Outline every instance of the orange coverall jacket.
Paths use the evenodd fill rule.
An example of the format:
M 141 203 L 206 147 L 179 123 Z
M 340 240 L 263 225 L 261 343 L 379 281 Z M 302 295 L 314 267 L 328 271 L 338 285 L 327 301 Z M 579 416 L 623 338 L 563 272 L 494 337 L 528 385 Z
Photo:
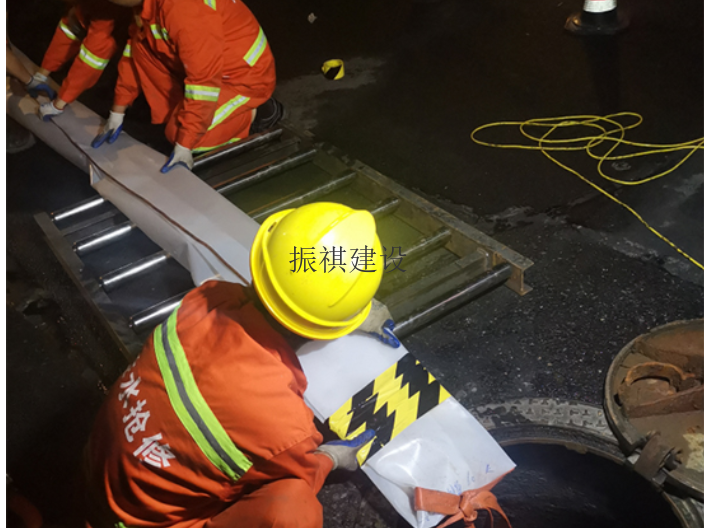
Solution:
M 141 354 L 112 388 L 96 420 L 86 452 L 86 482 L 94 512 L 88 519 L 93 528 L 121 523 L 128 527 L 200 527 L 244 497 L 286 479 L 308 488 L 317 508 L 321 508 L 315 497 L 333 465 L 329 457 L 314 453 L 323 438 L 313 424 L 313 415 L 302 399 L 307 382 L 296 356 L 282 336 L 273 330 L 239 284 L 210 281 L 189 293 L 168 321 L 157 327 Z M 295 508 L 282 514 L 296 515 Z
M 131 39 L 131 52 L 124 54 L 119 66 L 119 77 L 115 92 L 115 105 L 130 106 L 142 89 L 150 106 L 153 123 L 167 123 L 166 136 L 172 142 L 194 150 L 206 150 L 247 137 L 253 115 L 252 111 L 271 97 L 276 83 L 274 58 L 262 29 L 254 16 L 241 0 L 144 0 L 141 10 L 141 28 Z
M 67 103 L 71 103 L 84 91 L 95 85 L 118 46 L 113 35 L 117 21 L 129 19 L 131 10 L 105 2 L 88 17 L 79 5 L 73 8 L 72 12 L 61 19 L 50 44 L 43 58 L 41 66 L 50 72 L 56 72 L 66 63 L 73 60 L 71 67 L 61 86 L 58 97 Z M 80 27 L 80 31 L 75 27 L 77 22 Z

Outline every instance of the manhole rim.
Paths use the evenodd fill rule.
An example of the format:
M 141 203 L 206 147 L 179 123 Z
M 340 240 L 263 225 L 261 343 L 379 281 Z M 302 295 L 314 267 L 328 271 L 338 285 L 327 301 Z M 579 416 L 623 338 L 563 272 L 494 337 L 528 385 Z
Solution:
M 528 443 L 558 445 L 580 452 L 584 451 L 607 459 L 628 469 L 627 459 L 617 438 L 611 430 L 608 422 L 603 408 L 596 405 L 583 402 L 548 398 L 524 398 L 476 406 L 470 411 L 502 447 Z M 704 504 L 691 497 L 682 497 L 660 490 L 664 500 L 670 505 L 683 528 L 704 528 Z M 592 442 L 585 444 L 561 439 L 556 435 L 561 432 Z

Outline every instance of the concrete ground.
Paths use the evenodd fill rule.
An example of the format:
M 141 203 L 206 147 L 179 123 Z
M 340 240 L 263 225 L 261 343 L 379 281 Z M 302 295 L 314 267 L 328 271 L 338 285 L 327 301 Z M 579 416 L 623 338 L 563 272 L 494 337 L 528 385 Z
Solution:
M 526 276 L 534 291 L 521 298 L 504 288 L 492 292 L 408 338 L 404 343 L 466 407 L 518 397 L 554 397 L 600 404 L 605 374 L 613 357 L 629 340 L 651 328 L 673 320 L 703 317 L 702 272 L 645 229 L 633 216 L 536 152 L 491 149 L 473 144 L 469 136 L 475 127 L 491 122 L 577 114 L 641 113 L 646 121 L 628 137 L 647 143 L 674 143 L 704 137 L 702 4 L 699 0 L 619 2 L 619 7 L 629 13 L 632 27 L 614 39 L 579 39 L 563 32 L 564 20 L 581 2 L 497 0 L 493 2 L 392 0 L 383 4 L 342 1 L 272 2 L 253 0 L 248 3 L 264 27 L 276 57 L 279 77 L 277 96 L 286 104 L 290 120 L 422 195 L 536 262 Z M 77 522 L 68 486 L 102 394 L 124 366 L 122 359 L 44 243 L 31 215 L 75 202 L 91 193 L 85 176 L 40 143 L 27 152 L 7 157 L 7 467 L 19 487 L 40 506 L 49 522 L 67 525 Z M 704 258 L 704 161 L 700 151 L 670 176 L 636 188 L 603 184 L 701 263 Z M 321 493 L 328 526 L 399 526 L 403 524 L 362 474 L 335 479 Z M 59 1 L 9 0 L 9 38 L 38 63 L 62 9 Z M 622 178 L 642 178 L 674 165 L 678 154 L 660 154 L 605 169 Z M 158 148 L 166 148 L 142 101 L 129 115 L 127 131 Z M 81 98 L 96 111 L 108 114 L 114 70 L 108 70 L 98 86 Z M 595 181 L 595 163 L 580 152 L 556 155 Z M 323 60 L 344 59 L 347 75 L 340 81 L 328 81 L 318 72 Z

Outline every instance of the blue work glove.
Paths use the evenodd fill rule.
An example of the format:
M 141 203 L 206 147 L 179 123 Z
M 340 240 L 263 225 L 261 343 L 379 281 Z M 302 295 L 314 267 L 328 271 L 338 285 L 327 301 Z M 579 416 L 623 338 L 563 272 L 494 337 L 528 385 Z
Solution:
M 59 109 L 55 106 L 52 101 L 41 104 L 39 107 L 38 113 L 39 117 L 41 117 L 43 121 L 47 122 L 51 120 L 55 117 L 62 114 L 64 110 L 63 109 Z
M 173 151 L 166 163 L 161 169 L 162 174 L 169 171 L 174 167 L 179 164 L 189 169 L 192 169 L 194 164 L 191 150 L 176 143 Z
M 395 348 L 400 347 L 400 342 L 393 333 L 394 323 L 391 315 L 387 307 L 376 299 L 372 299 L 372 307 L 369 314 L 358 330 L 362 331 L 375 337 L 383 343 Z
M 358 451 L 375 437 L 376 432 L 370 428 L 356 437 L 350 440 L 341 440 L 329 442 L 322 445 L 316 450 L 332 459 L 333 463 L 333 469 L 341 468 L 352 472 L 358 468 L 358 464 L 356 456 Z
M 115 142 L 122 130 L 124 117 L 124 113 L 116 113 L 111 111 L 108 119 L 101 127 L 97 135 L 91 143 L 92 148 L 97 148 L 104 144 L 106 140 L 110 144 Z
M 36 98 L 38 97 L 40 92 L 44 93 L 52 100 L 56 99 L 57 94 L 55 90 L 48 85 L 48 77 L 38 72 L 37 71 L 25 86 L 27 91 L 31 97 Z

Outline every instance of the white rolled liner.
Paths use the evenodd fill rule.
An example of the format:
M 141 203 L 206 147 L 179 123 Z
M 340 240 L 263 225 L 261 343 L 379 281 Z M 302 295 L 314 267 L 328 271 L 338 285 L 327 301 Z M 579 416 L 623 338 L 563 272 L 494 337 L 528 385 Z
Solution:
M 461 404 L 451 397 L 422 416 L 405 429 L 365 463 L 362 469 L 398 511 L 410 524 L 419 528 L 428 528 L 436 525 L 442 519 L 442 515 L 415 511 L 413 507 L 414 490 L 416 486 L 459 494 L 463 491 L 477 489 L 491 484 L 516 467 L 491 436 Z M 306 403 L 321 421 L 325 421 L 351 397 L 395 363 L 408 352 L 403 346 L 394 349 L 367 335 L 355 333 L 331 342 L 312 342 L 301 348 L 298 355 L 309 382 L 305 397 Z

